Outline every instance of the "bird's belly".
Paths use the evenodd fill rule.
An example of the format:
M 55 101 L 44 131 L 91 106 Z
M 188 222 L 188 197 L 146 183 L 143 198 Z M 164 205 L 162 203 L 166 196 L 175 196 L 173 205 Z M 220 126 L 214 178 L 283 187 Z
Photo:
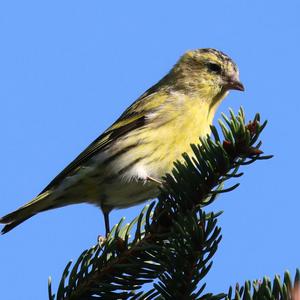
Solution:
M 117 208 L 123 208 L 135 205 L 144 201 L 156 198 L 159 192 L 158 186 L 156 183 L 148 182 L 134 180 L 130 182 L 126 182 L 112 183 L 111 185 L 107 185 L 103 186 L 103 190 L 101 194 L 103 199 L 101 200 L 102 204 L 111 206 Z
M 103 158 L 100 158 L 98 164 L 95 160 L 88 165 L 83 167 L 74 174 L 66 178 L 54 192 L 54 198 L 59 199 L 63 198 L 70 203 L 74 203 L 85 202 L 94 204 L 98 206 L 107 205 L 116 208 L 122 208 L 131 206 L 145 201 L 157 197 L 159 191 L 157 183 L 146 180 L 146 170 L 139 168 L 139 170 L 135 169 L 136 165 L 134 165 L 123 174 L 118 173 L 125 167 L 120 160 L 114 164 L 103 166 Z M 138 173 L 143 171 L 143 176 Z

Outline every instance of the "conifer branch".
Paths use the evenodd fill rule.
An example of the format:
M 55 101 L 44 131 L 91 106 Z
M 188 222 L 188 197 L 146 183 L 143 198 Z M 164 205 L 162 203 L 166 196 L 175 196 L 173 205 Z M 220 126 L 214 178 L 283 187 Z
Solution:
M 276 275 L 272 282 L 269 277 L 264 277 L 263 281 L 257 280 L 252 282 L 248 281 L 241 287 L 237 283 L 234 290 L 231 286 L 225 300 L 238 300 L 242 299 L 253 300 L 300 300 L 300 270 L 297 268 L 295 276 L 294 281 L 292 281 L 290 273 L 286 271 L 283 280 L 281 280 L 280 276 Z

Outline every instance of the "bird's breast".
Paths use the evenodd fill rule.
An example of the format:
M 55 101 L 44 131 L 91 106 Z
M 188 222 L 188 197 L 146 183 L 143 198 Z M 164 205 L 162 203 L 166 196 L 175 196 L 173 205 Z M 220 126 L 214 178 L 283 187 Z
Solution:
M 211 109 L 208 104 L 197 99 L 188 99 L 190 100 L 182 101 L 176 107 L 171 104 L 167 106 L 149 121 L 148 127 L 145 133 L 145 143 L 140 145 L 141 153 L 148 153 L 148 157 L 141 162 L 146 169 L 146 172 L 150 173 L 152 177 L 159 178 L 172 170 L 174 161 L 182 159 L 182 154 L 185 152 L 191 155 L 192 151 L 190 145 L 199 143 L 199 137 L 207 135 L 210 131 L 210 127 L 216 109 Z

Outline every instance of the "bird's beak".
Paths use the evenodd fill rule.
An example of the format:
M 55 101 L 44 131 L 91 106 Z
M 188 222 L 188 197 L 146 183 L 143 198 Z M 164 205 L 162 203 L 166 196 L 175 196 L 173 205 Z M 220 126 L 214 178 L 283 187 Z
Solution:
M 225 86 L 228 90 L 234 90 L 245 91 L 244 85 L 238 80 L 229 80 Z

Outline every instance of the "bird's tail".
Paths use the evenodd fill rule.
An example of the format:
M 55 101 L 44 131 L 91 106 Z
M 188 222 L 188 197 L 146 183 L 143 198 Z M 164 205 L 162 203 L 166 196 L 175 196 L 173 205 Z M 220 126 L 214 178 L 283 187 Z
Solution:
M 38 213 L 42 211 L 50 209 L 52 205 L 51 201 L 47 201 L 47 199 L 51 193 L 49 190 L 42 193 L 35 198 L 31 201 L 27 203 L 23 206 L 12 212 L 0 218 L 0 223 L 5 224 L 6 224 L 3 228 L 1 232 L 3 234 L 7 233 L 8 232 L 26 220 Z

